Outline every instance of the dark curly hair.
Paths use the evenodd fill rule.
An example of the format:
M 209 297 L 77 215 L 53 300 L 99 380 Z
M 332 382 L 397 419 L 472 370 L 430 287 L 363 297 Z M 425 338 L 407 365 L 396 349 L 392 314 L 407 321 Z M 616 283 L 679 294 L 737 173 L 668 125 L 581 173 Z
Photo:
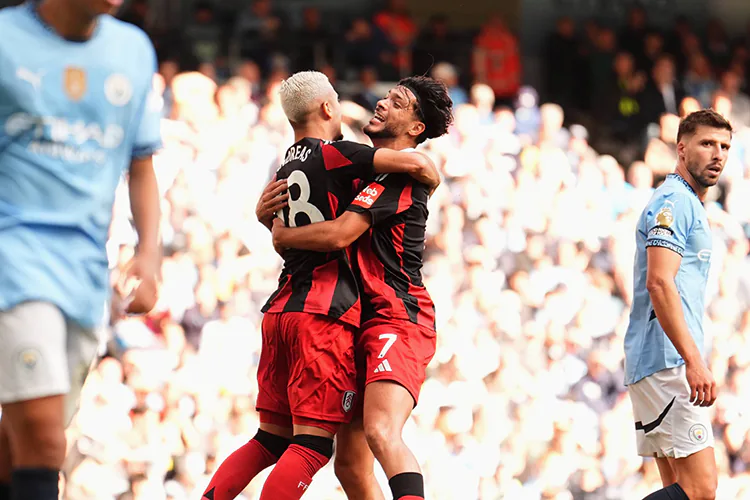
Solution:
M 453 104 L 445 84 L 435 79 L 423 76 L 415 76 L 401 79 L 397 85 L 410 89 L 417 99 L 415 110 L 418 118 L 425 124 L 425 131 L 417 137 L 417 144 L 421 143 L 428 139 L 439 137 L 445 134 L 453 121 L 453 115 L 452 110 Z

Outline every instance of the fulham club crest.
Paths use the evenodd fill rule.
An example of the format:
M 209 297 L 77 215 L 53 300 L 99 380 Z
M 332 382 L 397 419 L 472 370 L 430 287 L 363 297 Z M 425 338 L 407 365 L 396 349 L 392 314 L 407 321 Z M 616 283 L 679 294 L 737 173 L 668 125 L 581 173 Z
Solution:
M 345 391 L 342 400 L 342 407 L 345 412 L 349 412 L 353 408 L 356 395 L 355 391 Z

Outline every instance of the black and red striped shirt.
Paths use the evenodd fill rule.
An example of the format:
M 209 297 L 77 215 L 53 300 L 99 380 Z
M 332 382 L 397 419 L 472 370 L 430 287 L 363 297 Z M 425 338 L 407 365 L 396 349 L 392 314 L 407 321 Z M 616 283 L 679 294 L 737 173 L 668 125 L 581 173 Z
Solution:
M 384 174 L 377 177 L 358 194 L 347 210 L 359 213 L 369 213 L 372 219 L 372 227 L 359 238 L 356 247 L 356 267 L 361 278 L 363 309 L 363 322 L 376 316 L 406 320 L 435 330 L 435 308 L 432 300 L 422 281 L 423 254 L 428 213 L 427 204 L 429 197 L 428 188 L 405 174 Z
M 356 143 L 345 141 L 327 142 L 306 137 L 288 148 L 283 164 L 276 173 L 277 179 L 287 179 L 289 195 L 288 206 L 283 211 L 284 223 L 291 228 L 334 219 L 343 213 L 353 198 L 352 186 L 357 182 L 371 179 L 373 175 L 373 160 L 376 149 Z M 279 286 L 262 309 L 263 313 L 300 312 L 323 314 L 356 326 L 360 326 L 361 308 L 357 284 L 347 251 L 324 253 L 289 248 L 284 255 L 284 264 L 279 281 Z

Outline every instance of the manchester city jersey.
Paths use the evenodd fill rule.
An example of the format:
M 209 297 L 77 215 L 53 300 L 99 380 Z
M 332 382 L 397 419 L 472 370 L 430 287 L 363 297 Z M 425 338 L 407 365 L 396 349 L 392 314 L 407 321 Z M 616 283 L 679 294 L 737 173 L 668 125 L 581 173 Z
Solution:
M 58 306 L 66 316 L 84 326 L 93 326 L 100 321 L 109 289 L 107 254 L 105 250 L 116 187 L 132 158 L 150 156 L 160 145 L 158 102 L 151 94 L 156 63 L 153 47 L 145 34 L 139 29 L 108 16 L 100 16 L 93 37 L 87 41 L 76 42 L 63 39 L 39 18 L 33 1 L 20 6 L 0 11 L 0 136 L 0 310 L 7 310 L 22 302 L 34 300 L 50 302 Z
M 705 209 L 690 185 L 678 174 L 670 174 L 662 185 L 657 189 L 640 217 L 636 231 L 637 246 L 634 269 L 634 292 L 629 324 L 625 338 L 626 385 L 630 385 L 656 372 L 682 365 L 684 361 L 664 331 L 656 317 L 646 284 L 647 268 L 647 246 L 659 246 L 678 253 L 682 258 L 675 280 L 680 297 L 684 316 L 691 335 L 701 353 L 704 349 L 704 335 L 702 322 L 706 287 L 710 265 L 712 248 L 712 238 Z

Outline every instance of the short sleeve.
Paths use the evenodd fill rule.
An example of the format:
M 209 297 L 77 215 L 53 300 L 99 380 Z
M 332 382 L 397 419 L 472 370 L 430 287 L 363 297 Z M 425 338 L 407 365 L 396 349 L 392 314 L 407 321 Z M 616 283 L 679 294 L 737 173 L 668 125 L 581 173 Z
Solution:
M 153 78 L 156 71 L 156 58 L 153 46 L 147 41 L 146 48 L 148 63 L 144 63 L 145 70 L 143 76 L 143 89 L 136 119 L 137 127 L 132 154 L 132 158 L 143 158 L 153 155 L 161 146 L 161 100 L 154 87 Z
M 646 215 L 647 235 L 646 246 L 658 246 L 670 249 L 682 256 L 687 245 L 687 241 L 693 224 L 694 214 L 692 204 L 685 197 L 673 196 L 656 200 L 649 208 Z
M 323 157 L 326 170 L 331 172 L 336 176 L 349 181 L 358 179 L 369 180 L 374 176 L 374 172 L 373 161 L 376 148 L 353 142 L 347 141 L 336 141 L 323 145 Z
M 376 225 L 389 217 L 404 212 L 413 205 L 413 183 L 410 177 L 404 174 L 384 174 L 377 177 L 375 181 L 369 183 L 355 198 L 346 210 L 358 213 L 370 213 L 372 220 L 372 224 Z

